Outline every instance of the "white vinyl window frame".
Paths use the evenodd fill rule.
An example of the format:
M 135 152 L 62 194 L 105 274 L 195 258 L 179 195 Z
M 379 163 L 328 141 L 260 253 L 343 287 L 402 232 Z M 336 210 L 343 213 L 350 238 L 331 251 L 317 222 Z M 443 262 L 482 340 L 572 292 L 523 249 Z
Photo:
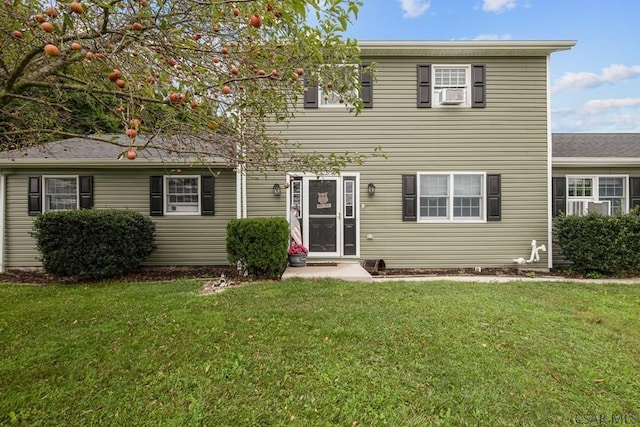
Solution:
M 341 97 L 335 90 L 327 89 L 327 84 L 333 84 L 333 82 L 324 83 L 321 79 L 318 83 L 318 108 L 348 108 L 351 106 L 344 98 L 341 103 Z M 354 64 L 345 64 L 343 65 L 335 65 L 334 68 L 344 69 L 346 77 L 347 70 L 351 69 L 354 76 L 359 80 L 359 67 Z M 353 88 L 353 97 L 358 95 L 357 89 Z M 329 65 L 324 66 L 329 68 Z
M 43 198 L 42 208 L 43 212 L 49 212 L 73 210 L 79 209 L 80 194 L 79 176 L 75 175 L 47 175 L 42 177 L 42 194 Z M 62 182 L 72 182 L 73 180 L 75 188 L 66 189 Z
M 431 68 L 432 93 L 433 107 L 438 108 L 471 108 L 471 64 L 434 64 Z M 464 102 L 447 104 L 441 102 L 441 95 L 445 89 L 460 90 L 464 91 Z
M 165 175 L 163 188 L 164 210 L 164 215 L 201 215 L 201 177 L 198 175 L 183 175 L 177 176 Z M 188 180 L 196 185 L 190 185 L 184 182 Z M 182 181 L 182 185 L 178 184 Z
M 609 202 L 609 215 L 614 215 L 618 213 L 617 208 L 621 214 L 628 213 L 629 187 L 629 175 L 566 175 L 566 215 L 584 215 L 588 214 L 588 205 L 590 202 L 595 203 Z M 601 182 L 607 179 L 620 179 L 622 183 L 622 196 L 613 196 L 601 194 Z M 591 193 L 586 195 L 584 190 L 587 186 L 575 186 L 579 181 L 590 181 L 591 185 Z M 581 190 L 576 192 L 575 190 Z
M 444 172 L 418 172 L 417 176 L 418 222 L 423 223 L 486 223 L 486 206 L 487 202 L 486 187 L 486 172 Z M 469 177 L 476 177 L 480 179 L 477 193 L 461 192 L 465 186 L 460 183 L 456 189 L 456 177 L 460 178 Z M 423 189 L 422 180 L 427 177 L 440 177 L 439 182 L 440 188 L 439 192 L 426 193 Z M 466 203 L 472 199 L 479 200 L 478 209 L 478 215 L 472 215 L 458 216 L 454 215 L 455 210 L 471 210 L 477 208 Z M 444 215 L 422 215 L 424 209 L 442 213 L 444 207 Z M 447 186 L 442 188 L 443 181 Z

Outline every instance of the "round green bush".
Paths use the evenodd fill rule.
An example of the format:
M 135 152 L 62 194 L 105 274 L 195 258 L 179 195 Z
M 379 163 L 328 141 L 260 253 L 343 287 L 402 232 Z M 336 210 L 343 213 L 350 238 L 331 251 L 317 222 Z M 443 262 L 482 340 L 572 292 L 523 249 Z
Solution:
M 137 212 L 111 209 L 107 210 L 91 209 L 45 213 L 37 217 L 34 222 L 32 235 L 36 240 L 44 271 L 57 276 L 97 279 L 110 278 L 120 276 L 139 266 L 154 251 L 155 225 L 151 219 Z

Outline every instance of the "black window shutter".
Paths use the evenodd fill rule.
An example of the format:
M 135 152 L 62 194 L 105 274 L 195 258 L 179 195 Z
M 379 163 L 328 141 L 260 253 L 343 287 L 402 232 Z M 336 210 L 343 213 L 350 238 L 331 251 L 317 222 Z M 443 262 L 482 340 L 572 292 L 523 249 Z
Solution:
M 201 215 L 214 215 L 214 177 L 210 175 L 202 176 L 201 177 Z
M 150 216 L 162 216 L 164 212 L 163 203 L 163 176 L 150 176 Z
M 402 175 L 402 221 L 417 221 L 417 189 L 416 182 L 417 178 L 415 174 L 411 175 Z
M 635 207 L 640 206 L 640 177 L 630 177 L 630 198 L 629 209 L 633 209 Z
M 487 174 L 486 178 L 487 180 L 486 186 L 487 188 L 487 221 L 501 221 L 501 174 Z
M 42 189 L 41 185 L 42 181 L 40 176 L 29 176 L 28 179 L 28 216 L 34 216 L 40 214 L 42 211 Z
M 304 82 L 304 86 L 305 90 L 304 95 L 304 108 L 318 108 L 318 87 L 317 83 L 313 84 L 310 84 L 308 78 L 305 77 Z
M 560 215 L 565 212 L 566 206 L 566 177 L 552 177 L 552 216 L 555 217 Z
M 471 104 L 472 108 L 482 108 L 486 107 L 486 78 L 485 65 L 479 64 L 472 64 L 471 68 L 472 96 L 472 102 Z
M 417 108 L 431 108 L 431 86 L 430 82 L 431 74 L 431 65 L 417 65 Z
M 79 176 L 80 186 L 80 209 L 91 209 L 93 206 L 93 176 Z
M 373 104 L 372 93 L 373 86 L 372 77 L 370 71 L 366 68 L 371 64 L 362 64 L 360 72 L 361 87 L 360 96 L 363 102 L 365 108 L 373 108 Z

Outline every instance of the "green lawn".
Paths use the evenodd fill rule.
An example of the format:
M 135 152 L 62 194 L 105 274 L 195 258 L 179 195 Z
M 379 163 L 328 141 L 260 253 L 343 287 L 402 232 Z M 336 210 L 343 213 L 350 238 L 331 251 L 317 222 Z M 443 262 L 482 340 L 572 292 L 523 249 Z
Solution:
M 113 283 L 77 286 L 37 286 L 0 285 L 0 425 L 100 425 L 207 426 L 308 425 L 369 426 L 374 425 L 529 426 L 576 425 L 604 415 L 608 424 L 630 425 L 637 424 L 640 411 L 640 285 L 537 282 L 498 284 L 443 282 L 349 283 L 331 280 L 255 284 L 208 296 L 200 296 L 201 282 L 185 280 L 158 284 Z

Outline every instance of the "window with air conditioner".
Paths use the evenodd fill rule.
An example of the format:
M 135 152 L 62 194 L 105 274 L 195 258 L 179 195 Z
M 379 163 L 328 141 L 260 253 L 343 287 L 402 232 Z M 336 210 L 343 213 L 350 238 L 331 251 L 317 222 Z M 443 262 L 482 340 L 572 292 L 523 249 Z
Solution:
M 470 65 L 433 65 L 433 99 L 437 101 L 434 106 L 449 107 L 470 107 Z
M 627 212 L 628 176 L 567 176 L 567 207 L 566 211 L 567 215 L 585 215 L 596 212 L 605 215 L 613 215 Z

